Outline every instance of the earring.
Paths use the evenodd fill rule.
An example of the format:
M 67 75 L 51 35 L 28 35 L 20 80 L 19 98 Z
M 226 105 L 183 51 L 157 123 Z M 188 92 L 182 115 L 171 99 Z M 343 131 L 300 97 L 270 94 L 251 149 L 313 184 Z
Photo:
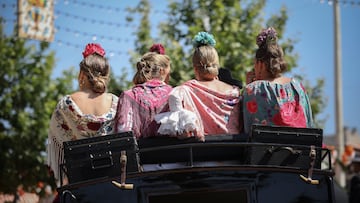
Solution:
M 84 80 L 80 80 L 79 83 L 80 89 L 82 89 L 85 83 Z

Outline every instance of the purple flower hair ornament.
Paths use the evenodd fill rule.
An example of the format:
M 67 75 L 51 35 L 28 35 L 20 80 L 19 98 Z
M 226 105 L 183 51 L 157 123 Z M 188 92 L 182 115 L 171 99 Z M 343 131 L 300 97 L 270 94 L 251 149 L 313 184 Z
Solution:
M 260 47 L 269 43 L 275 43 L 276 41 L 277 34 L 276 30 L 272 27 L 268 27 L 270 28 L 264 29 L 257 35 L 256 42 L 259 47 Z

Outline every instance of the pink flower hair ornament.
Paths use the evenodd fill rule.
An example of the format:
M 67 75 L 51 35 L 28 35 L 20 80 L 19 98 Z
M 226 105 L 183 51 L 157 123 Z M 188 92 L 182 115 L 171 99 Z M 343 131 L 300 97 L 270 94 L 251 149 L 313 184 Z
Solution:
M 102 45 L 94 43 L 91 43 L 87 44 L 83 52 L 82 53 L 84 58 L 86 58 L 86 57 L 95 53 L 103 57 L 105 56 L 105 50 L 100 46 Z
M 165 49 L 162 44 L 154 44 L 150 47 L 149 51 L 153 52 L 157 52 L 159 54 L 164 55 L 165 53 Z

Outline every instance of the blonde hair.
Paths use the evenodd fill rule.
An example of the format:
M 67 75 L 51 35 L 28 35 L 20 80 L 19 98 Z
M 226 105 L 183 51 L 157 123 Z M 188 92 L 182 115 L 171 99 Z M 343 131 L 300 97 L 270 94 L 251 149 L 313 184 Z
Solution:
M 219 70 L 219 59 L 218 54 L 215 48 L 211 46 L 207 45 L 203 46 L 200 46 L 195 48 L 192 59 L 193 67 L 198 71 L 200 79 L 209 80 L 211 80 L 218 76 Z
M 149 52 L 145 54 L 144 54 L 140 60 L 136 65 L 137 67 L 137 71 L 134 76 L 133 79 L 133 83 L 136 84 L 141 84 L 152 79 L 159 79 L 163 81 L 165 76 L 161 74 L 161 69 L 163 69 L 168 68 L 171 62 L 170 58 L 166 55 L 159 54 L 154 52 Z
M 107 59 L 95 53 L 90 55 L 89 55 L 80 62 L 80 70 L 84 72 L 86 75 L 88 79 L 90 86 L 90 87 L 94 92 L 99 93 L 103 93 L 106 91 L 109 80 L 110 70 L 110 66 Z

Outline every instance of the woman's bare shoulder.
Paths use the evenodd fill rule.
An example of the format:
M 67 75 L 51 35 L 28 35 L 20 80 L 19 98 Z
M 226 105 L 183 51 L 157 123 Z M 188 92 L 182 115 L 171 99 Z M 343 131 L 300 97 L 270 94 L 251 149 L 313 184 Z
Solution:
M 229 84 L 218 80 L 217 85 L 219 91 L 230 91 L 236 89 L 240 89 L 236 86 L 232 85 Z
M 272 83 L 282 84 L 286 84 L 291 82 L 292 80 L 292 78 L 282 76 L 282 77 L 277 78 L 272 81 Z

